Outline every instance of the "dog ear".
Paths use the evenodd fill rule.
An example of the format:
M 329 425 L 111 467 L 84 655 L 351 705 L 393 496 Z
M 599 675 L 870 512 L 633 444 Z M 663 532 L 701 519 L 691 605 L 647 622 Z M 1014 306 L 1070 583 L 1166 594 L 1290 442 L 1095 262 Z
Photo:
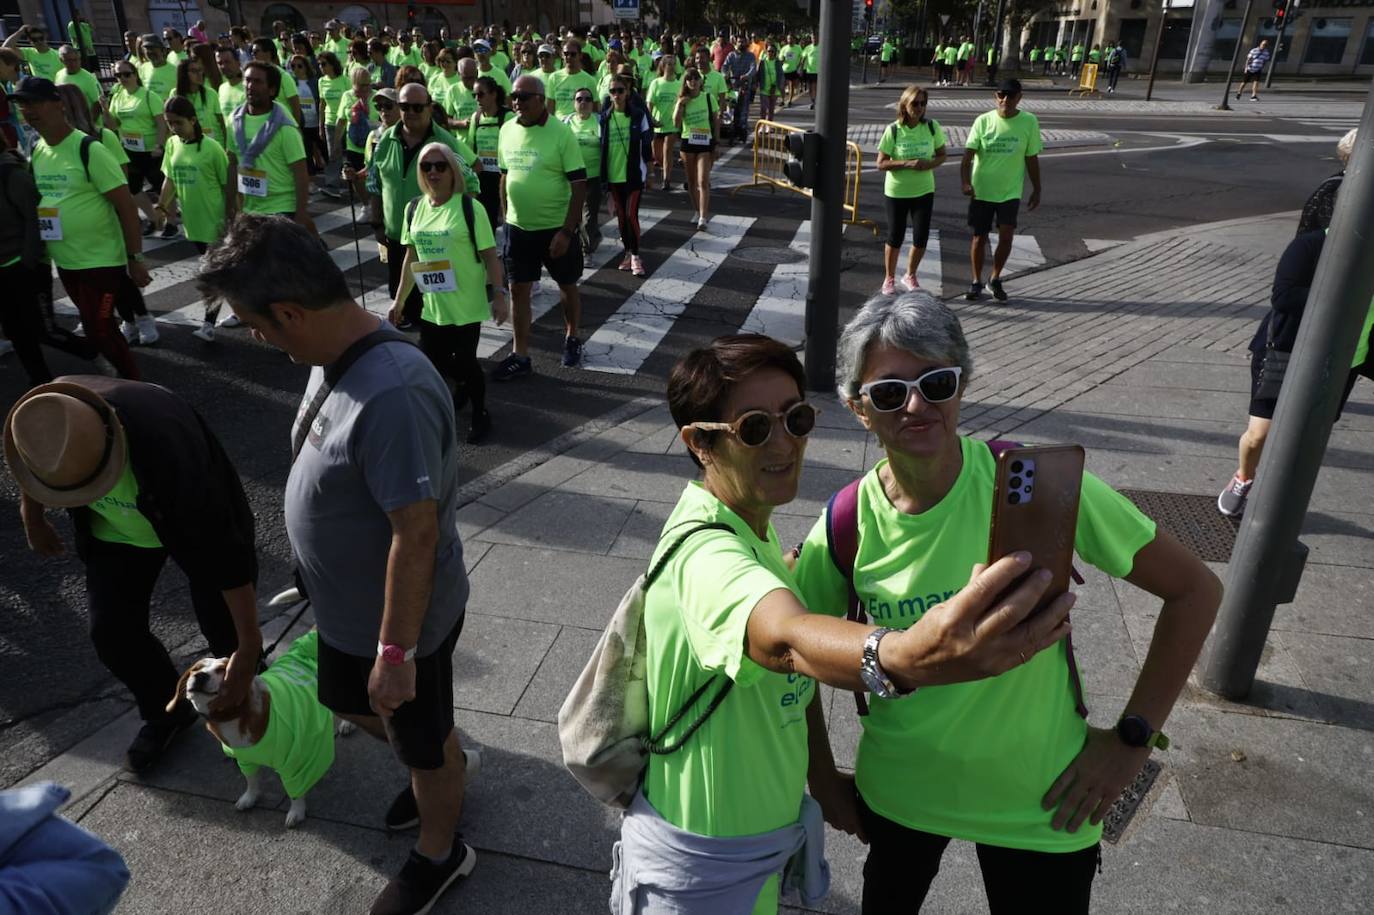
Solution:
M 169 714 L 173 712 L 177 703 L 184 697 L 186 684 L 196 665 L 194 662 L 180 676 L 177 682 L 174 694 L 166 706 L 166 710 Z

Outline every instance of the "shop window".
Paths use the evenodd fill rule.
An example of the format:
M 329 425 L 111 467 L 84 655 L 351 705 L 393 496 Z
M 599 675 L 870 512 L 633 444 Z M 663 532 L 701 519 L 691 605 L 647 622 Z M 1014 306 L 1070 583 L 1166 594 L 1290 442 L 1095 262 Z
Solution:
M 1359 65 L 1374 65 L 1374 17 L 1367 23 L 1362 51 L 1359 61 Z
M 262 15 L 260 35 L 276 37 L 272 27 L 273 22 L 281 20 L 291 32 L 306 30 L 307 22 L 304 16 L 293 6 L 283 3 L 275 3 L 266 7 Z
M 1352 30 L 1352 18 L 1343 18 L 1318 17 L 1313 19 L 1303 62 L 1307 64 L 1341 64 Z
M 378 21 L 374 14 L 366 7 L 358 5 L 344 7 L 334 17 L 356 29 L 360 29 L 366 24 L 376 25 Z
M 1167 60 L 1182 60 L 1186 55 L 1191 25 L 1191 16 L 1184 18 L 1170 18 L 1165 20 L 1165 30 L 1160 50 L 1160 59 Z
M 1257 47 L 1260 39 L 1268 39 L 1271 52 L 1275 50 L 1277 37 L 1275 24 L 1273 19 L 1267 18 L 1260 22 L 1256 38 L 1251 47 Z M 1293 24 L 1290 24 L 1274 56 L 1276 63 L 1283 63 L 1288 60 L 1293 41 Z
M 150 0 L 148 7 L 148 17 L 151 31 L 160 35 L 165 28 L 173 28 L 184 36 L 188 34 L 190 27 L 203 17 L 195 0 L 180 2 L 176 0 Z

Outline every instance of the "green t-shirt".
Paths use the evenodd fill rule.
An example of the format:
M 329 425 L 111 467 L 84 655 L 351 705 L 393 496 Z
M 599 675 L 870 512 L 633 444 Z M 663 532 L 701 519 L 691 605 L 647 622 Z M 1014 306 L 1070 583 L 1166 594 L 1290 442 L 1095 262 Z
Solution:
M 957 50 L 957 60 L 961 63 L 965 62 L 973 54 L 975 47 L 972 42 L 962 42 Z
M 512 90 L 512 83 L 509 77 L 503 68 L 497 66 L 493 58 L 492 68 L 484 71 L 479 68 L 478 76 L 491 78 L 509 94 Z
M 214 139 L 222 146 L 224 142 L 224 132 L 222 127 L 218 93 L 208 86 L 204 86 L 204 93 L 193 92 L 188 97 L 196 111 L 197 118 L 205 135 Z
M 332 712 L 318 701 L 318 632 L 312 630 L 294 641 L 289 650 L 260 675 L 271 695 L 270 713 L 266 730 L 260 740 L 250 747 L 233 748 L 221 745 L 225 755 L 235 760 L 243 775 L 251 776 L 264 765 L 276 771 L 289 798 L 301 798 L 323 777 L 333 763 L 335 751 Z
M 655 123 L 655 132 L 666 134 L 675 134 L 680 133 L 674 123 L 673 114 L 681 86 L 681 80 L 668 80 L 658 76 L 649 84 L 645 96 L 651 116 Z
M 575 110 L 574 96 L 576 91 L 583 88 L 595 93 L 597 89 L 596 78 L 585 70 L 572 73 L 565 69 L 560 69 L 550 75 L 546 83 L 546 95 L 555 102 L 555 113 L 568 114 Z
M 104 496 L 90 504 L 90 532 L 92 537 L 107 543 L 125 544 L 141 548 L 156 549 L 163 546 L 149 521 L 136 506 L 139 489 L 130 461 L 126 460 L 124 470 L 114 488 Z
M 702 92 L 709 95 L 715 95 L 718 102 L 721 95 L 728 92 L 729 88 L 722 73 L 713 69 L 705 72 L 703 76 Z M 760 74 L 766 68 L 760 62 L 759 67 Z
M 364 153 L 364 147 L 357 145 L 347 131 L 347 126 L 350 119 L 353 107 L 358 103 L 358 98 L 353 88 L 345 89 L 335 113 L 335 122 L 344 124 L 345 130 L 345 141 L 346 147 L 349 151 L 360 154 Z M 381 117 L 376 108 L 376 92 L 370 92 L 368 105 L 369 111 L 368 117 L 371 124 L 375 126 L 381 124 Z
M 288 102 L 292 98 L 298 97 L 298 90 L 294 78 L 288 69 L 279 66 L 277 67 L 280 77 L 280 89 L 276 101 L 280 103 L 291 113 L 291 107 Z
M 695 481 L 688 484 L 664 527 L 656 556 L 693 526 L 703 523 L 727 523 L 734 531 L 701 531 L 687 538 L 646 593 L 644 617 L 650 732 L 657 735 L 701 685 L 716 680 L 666 738 L 674 741 L 684 727 L 698 719 L 728 676 L 736 686 L 677 753 L 650 756 L 643 788 L 647 799 L 669 823 L 697 834 L 716 837 L 755 835 L 797 822 L 807 769 L 807 707 L 817 691 L 814 679 L 798 674 L 778 674 L 761 667 L 748 656 L 745 637 L 751 612 L 766 595 L 781 590 L 797 591 L 781 558 L 782 547 L 772 525 L 761 540 L 740 517 Z M 777 912 L 777 879 L 771 878 L 755 904 L 754 912 Z
M 1030 52 L 1029 58 L 1032 63 L 1038 62 L 1041 60 L 1042 52 L 1039 48 L 1033 48 Z
M 783 46 L 780 52 L 780 56 L 783 63 L 783 70 L 784 74 L 790 74 L 796 72 L 801 60 L 801 48 L 799 45 L 789 44 Z
M 479 103 L 472 90 L 469 89 L 459 80 L 447 86 L 445 98 L 445 108 L 449 115 L 456 120 L 468 120 L 478 109 Z
M 54 83 L 61 85 L 70 83 L 79 87 L 89 104 L 93 105 L 101 100 L 103 93 L 99 83 L 95 76 L 85 69 L 78 69 L 75 73 L 69 72 L 64 66 L 57 75 Z
M 818 71 L 818 55 L 819 49 L 818 44 L 814 43 L 803 48 L 801 53 L 803 70 L 807 74 L 816 74 Z
M 40 198 L 39 216 L 57 221 L 43 232 L 47 251 L 53 263 L 60 268 L 75 270 L 102 267 L 126 267 L 127 259 L 123 233 L 114 206 L 104 195 L 114 189 L 128 184 L 125 175 L 108 150 L 98 141 L 88 148 L 89 180 L 80 155 L 82 132 L 74 130 L 54 147 L 41 140 L 35 146 L 31 164 Z M 56 216 L 43 212 L 57 210 Z
M 387 56 L 389 62 L 398 68 L 408 65 L 417 67 L 422 60 L 419 48 L 413 45 L 409 52 L 403 52 L 399 46 L 394 47 L 389 50 Z
M 347 63 L 351 45 L 351 40 L 341 36 L 337 39 L 332 40 L 326 39 L 324 43 L 327 49 L 333 51 L 342 63 Z M 345 74 L 348 68 L 345 65 Z
M 955 46 L 951 45 L 945 48 L 943 53 L 944 55 L 943 60 L 946 66 L 953 66 L 957 61 L 958 50 Z
M 219 87 L 218 92 L 220 111 L 226 125 L 230 125 L 233 112 L 246 103 L 246 90 L 241 79 L 236 83 L 231 84 L 228 80 L 224 80 Z
M 438 325 L 467 325 L 481 322 L 492 317 L 486 291 L 487 274 L 484 263 L 474 255 L 474 245 L 468 232 L 462 208 L 462 195 L 454 194 L 441 206 L 434 207 L 427 196 L 419 196 L 409 225 L 402 224 L 400 243 L 415 246 L 416 260 L 412 268 L 417 287 L 422 290 L 422 320 Z M 478 253 L 495 247 L 495 240 L 485 208 L 470 200 Z
M 631 128 L 629 115 L 618 111 L 613 111 L 608 122 L 609 139 L 607 145 L 607 166 L 606 181 L 610 183 L 623 183 L 627 181 L 628 169 L 630 134 Z
M 771 96 L 779 94 L 779 83 L 776 60 L 765 57 L 759 61 L 758 67 L 759 79 L 759 93 L 764 96 Z M 722 85 L 724 80 L 723 75 L 721 79 Z
M 63 67 L 60 57 L 54 47 L 50 46 L 47 51 L 40 53 L 35 47 L 22 47 L 18 49 L 21 53 L 28 68 L 32 75 L 48 79 L 55 82 L 57 74 Z
M 109 151 L 121 168 L 129 163 L 129 159 L 116 133 L 107 128 L 102 128 L 100 139 L 101 144 Z
M 699 147 L 709 143 L 714 135 L 712 119 L 716 110 L 716 103 L 714 98 L 704 93 L 699 93 L 694 97 L 684 97 L 683 118 L 681 133 L 684 145 L 689 142 Z
M 493 69 L 500 71 L 504 77 L 510 66 L 511 60 L 508 54 L 500 50 L 494 50 L 489 59 Z
M 1102 828 L 1085 823 L 1075 834 L 1050 828 L 1053 812 L 1041 809 L 1042 796 L 1084 745 L 1088 723 L 1079 715 L 1063 642 L 994 679 L 923 688 L 910 697 L 888 700 L 870 698 L 856 759 L 856 781 L 867 805 L 882 816 L 913 829 L 996 846 L 1048 852 L 1071 852 L 1099 841 Z M 897 511 L 885 496 L 876 467 L 863 478 L 858 495 L 859 548 L 852 579 L 875 624 L 905 630 L 932 606 L 948 599 L 967 584 L 972 565 L 987 558 L 996 462 L 986 443 L 962 437 L 963 468 L 952 488 L 938 504 L 915 516 Z M 1130 574 L 1137 552 L 1155 538 L 1155 524 L 1098 478 L 1085 473 L 1074 545 L 1082 560 L 1117 578 Z M 794 574 L 807 608 L 839 617 L 847 611 L 848 585 L 828 552 L 824 515 L 806 537 Z
M 895 53 L 895 46 L 889 41 L 885 40 L 882 44 L 880 50 L 880 58 L 882 63 L 890 63 Z
M 464 169 L 465 189 L 472 194 L 477 194 L 475 175 L 469 174 L 470 168 L 477 157 L 464 141 L 435 124 L 431 124 L 431 133 L 414 148 L 414 154 L 407 159 L 404 144 L 400 135 L 401 124 L 381 131 L 368 157 L 367 189 L 372 193 L 381 193 L 383 208 L 383 215 L 386 237 L 399 240 L 403 227 L 404 210 L 407 203 L 421 194 L 417 177 L 419 150 L 432 141 L 443 143 L 451 148 Z
M 174 92 L 176 85 L 176 66 L 168 58 L 161 67 L 155 67 L 149 62 L 144 62 L 139 68 L 143 86 L 161 98 L 166 99 Z
M 1088 52 L 1088 59 L 1090 63 L 1098 64 L 1101 60 L 1101 50 L 1094 48 Z
M 1082 44 L 1072 47 L 1071 60 L 1075 62 L 1080 62 L 1083 58 L 1084 52 L 1084 48 Z
M 972 179 L 975 199 L 996 203 L 1020 198 L 1023 191 L 1026 157 L 1039 155 L 1043 148 L 1038 120 L 1035 115 L 1022 110 L 1010 118 L 1003 118 L 995 110 L 978 115 L 970 130 L 964 147 L 975 152 Z
M 601 135 L 599 116 L 593 114 L 584 119 L 573 113 L 563 119 L 576 137 L 589 180 L 599 178 L 601 173 Z
M 896 160 L 933 159 L 937 149 L 946 145 L 946 137 L 940 124 L 933 120 L 928 120 L 909 127 L 898 121 L 894 122 L 885 129 L 878 147 L 879 151 Z M 935 174 L 933 170 L 900 169 L 885 171 L 884 192 L 888 198 L 912 198 L 935 192 Z
M 229 128 L 231 146 L 239 163 L 239 189 L 242 212 L 292 215 L 296 209 L 296 183 L 292 165 L 305 159 L 304 145 L 299 129 L 289 125 L 281 127 L 261 155 L 257 158 L 251 171 L 242 167 L 243 151 L 239 146 L 234 127 L 230 123 Z M 267 121 L 269 114 L 252 115 L 244 112 L 244 140 L 250 144 Z
M 446 111 L 451 111 L 452 103 L 450 99 L 455 89 L 464 89 L 460 75 L 455 71 L 451 77 L 446 75 L 441 68 L 430 85 L 432 97 L 443 105 Z
M 1054 60 L 1058 62 L 1063 62 L 1066 58 L 1066 51 L 1061 47 L 1055 49 L 1053 53 L 1054 55 Z
M 158 129 L 155 118 L 163 113 L 164 98 L 144 87 L 137 87 L 131 93 L 120 86 L 112 95 L 109 104 L 109 112 L 117 123 L 121 141 L 127 151 L 152 153 L 158 140 Z
M 321 76 L 318 82 L 320 95 L 324 106 L 323 115 L 323 123 L 331 126 L 337 123 L 340 101 L 351 85 L 347 76 L 342 75 L 334 77 Z
M 181 213 L 187 239 L 208 244 L 218 241 L 223 235 L 225 219 L 225 186 L 228 180 L 228 158 L 222 146 L 213 138 L 207 135 L 198 143 L 186 143 L 174 135 L 167 140 L 163 170 L 173 183 L 181 205 Z
M 77 22 L 73 20 L 67 23 L 67 32 L 70 44 L 78 50 L 83 56 L 95 55 L 94 33 L 93 28 L 89 21 Z
M 478 115 L 469 122 L 467 143 L 482 163 L 483 172 L 494 175 L 499 173 L 498 153 L 501 124 L 514 115 L 507 111 L 496 116 Z
M 498 167 L 505 176 L 508 208 L 506 216 L 509 224 L 528 231 L 558 228 L 564 224 L 571 195 L 568 175 L 586 169 L 578 143 L 569 126 L 549 116 L 541 125 L 526 127 L 515 118 L 508 119 L 501 129 L 498 153 Z

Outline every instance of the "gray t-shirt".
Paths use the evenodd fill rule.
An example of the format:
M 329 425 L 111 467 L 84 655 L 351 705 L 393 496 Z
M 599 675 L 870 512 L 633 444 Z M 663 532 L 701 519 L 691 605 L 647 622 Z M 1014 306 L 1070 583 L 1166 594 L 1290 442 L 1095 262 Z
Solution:
M 334 648 L 361 657 L 375 657 L 384 608 L 386 573 L 393 529 L 385 513 L 429 498 L 437 501 L 439 539 L 431 600 L 418 645 L 419 657 L 432 653 L 464 613 L 469 590 L 456 518 L 458 452 L 453 405 L 449 390 L 427 357 L 415 346 L 386 342 L 367 351 L 354 363 L 326 399 L 288 475 L 284 502 L 287 531 L 323 639 Z M 313 370 L 292 431 L 325 378 L 322 367 Z

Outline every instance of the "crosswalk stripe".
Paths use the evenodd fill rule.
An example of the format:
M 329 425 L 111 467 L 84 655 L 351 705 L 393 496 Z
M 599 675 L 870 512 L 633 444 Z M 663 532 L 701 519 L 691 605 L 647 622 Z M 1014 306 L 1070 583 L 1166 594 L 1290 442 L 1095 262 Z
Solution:
M 721 216 L 712 217 L 710 233 L 695 233 L 586 341 L 582 366 L 588 370 L 619 374 L 633 374 L 664 338 L 690 302 L 738 244 L 755 221 L 754 217 Z
M 804 315 L 809 266 L 809 258 L 800 262 L 779 264 L 773 271 L 767 283 L 740 329 L 742 333 L 764 334 L 789 345 L 798 345 L 804 340 Z M 808 220 L 799 225 L 789 247 L 801 249 L 809 253 L 812 223 Z
M 618 234 L 618 223 L 614 218 L 602 224 L 603 242 L 589 260 L 582 276 L 582 282 L 586 281 L 592 274 L 608 265 L 620 252 L 620 246 L 611 242 Z M 548 276 L 543 276 L 532 292 L 531 311 L 531 323 L 536 322 L 561 301 L 558 286 Z M 480 334 L 478 353 L 479 358 L 489 358 L 512 340 L 512 332 L 510 326 L 497 327 L 491 320 L 484 322 Z M 651 208 L 640 210 L 641 239 L 671 212 L 667 210 Z

